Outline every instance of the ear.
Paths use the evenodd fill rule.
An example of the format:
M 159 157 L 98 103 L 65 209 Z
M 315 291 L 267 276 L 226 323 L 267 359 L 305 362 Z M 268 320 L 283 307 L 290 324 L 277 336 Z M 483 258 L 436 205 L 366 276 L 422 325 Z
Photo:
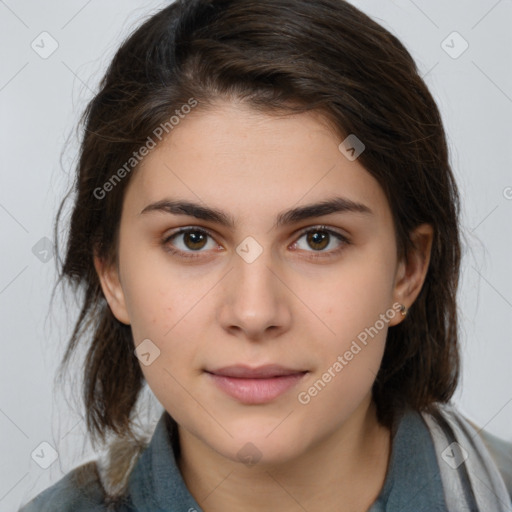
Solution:
M 413 246 L 404 258 L 399 262 L 396 275 L 394 293 L 394 300 L 409 309 L 416 299 L 420 292 L 424 283 L 429 265 L 434 232 L 433 227 L 429 224 L 422 224 L 413 230 L 410 236 Z M 401 322 L 405 317 L 401 315 L 396 315 L 390 321 L 390 325 L 395 325 Z
M 125 324 L 130 325 L 129 317 L 126 306 L 124 293 L 122 287 L 119 276 L 119 272 L 116 263 L 108 263 L 104 260 L 100 258 L 95 254 L 93 258 L 95 268 L 99 278 L 102 290 L 112 312 L 116 319 Z

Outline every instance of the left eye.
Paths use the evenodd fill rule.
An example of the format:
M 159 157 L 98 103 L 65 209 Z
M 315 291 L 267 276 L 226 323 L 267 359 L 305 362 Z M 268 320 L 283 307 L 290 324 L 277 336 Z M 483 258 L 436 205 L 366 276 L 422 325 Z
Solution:
M 293 244 L 300 247 L 297 248 L 304 250 L 309 250 L 299 246 L 299 241 L 305 237 L 307 245 L 313 249 L 313 252 L 323 252 L 327 253 L 332 252 L 336 252 L 342 246 L 349 243 L 346 237 L 335 231 L 322 227 L 316 227 L 318 228 L 309 229 L 301 234 L 297 242 Z M 331 250 L 323 250 L 332 245 L 333 239 L 337 240 L 338 243 L 336 248 L 331 247 Z
M 312 254 L 313 257 L 332 254 L 337 252 L 350 243 L 346 237 L 336 231 L 327 228 L 323 226 L 313 228 L 309 228 L 301 233 L 298 239 L 291 245 L 295 248 L 309 252 L 321 254 Z M 163 240 L 163 244 L 168 251 L 179 256 L 192 258 L 201 256 L 193 253 L 206 252 L 201 250 L 207 248 L 209 237 L 211 240 L 211 249 L 218 247 L 210 233 L 202 229 L 190 227 L 181 229 Z M 307 244 L 312 250 L 301 247 L 299 241 L 304 238 Z M 332 245 L 334 239 L 338 241 L 337 247 L 326 250 L 325 249 Z M 181 247 L 176 243 L 170 243 L 175 239 L 181 240 Z

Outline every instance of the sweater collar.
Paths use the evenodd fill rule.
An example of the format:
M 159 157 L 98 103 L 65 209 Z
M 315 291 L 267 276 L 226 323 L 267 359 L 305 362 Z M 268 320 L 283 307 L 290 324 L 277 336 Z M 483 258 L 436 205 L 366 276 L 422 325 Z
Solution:
M 446 509 L 442 484 L 430 434 L 419 413 L 408 409 L 399 420 L 393 436 L 391 457 L 384 485 L 370 512 L 378 512 L 388 510 L 414 510 L 418 512 L 435 510 L 442 511 Z M 138 460 L 129 478 L 129 487 L 132 501 L 135 509 L 141 512 L 170 512 L 178 510 L 197 512 L 202 510 L 188 490 L 177 464 L 176 455 L 179 446 L 175 437 L 177 432 L 172 428 L 172 418 L 165 411 L 158 421 L 150 443 Z
M 172 421 L 167 412 L 164 412 L 157 423 L 152 439 L 146 450 L 142 453 L 129 478 L 129 485 L 132 502 L 136 510 L 142 512 L 170 512 L 178 510 L 201 512 L 201 509 L 188 490 L 183 479 L 177 464 L 175 455 L 171 441 L 171 432 L 169 426 Z

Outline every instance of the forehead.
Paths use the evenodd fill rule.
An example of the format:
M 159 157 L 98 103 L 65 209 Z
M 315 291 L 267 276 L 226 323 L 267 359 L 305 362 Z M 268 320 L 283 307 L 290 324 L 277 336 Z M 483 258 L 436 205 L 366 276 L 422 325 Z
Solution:
M 146 156 L 132 178 L 125 195 L 125 201 L 131 209 L 140 211 L 149 203 L 164 199 L 166 195 L 200 202 L 244 216 L 263 212 L 280 211 L 283 207 L 323 200 L 328 196 L 340 195 L 354 202 L 372 204 L 371 209 L 380 213 L 389 208 L 383 192 L 378 183 L 357 160 L 351 161 L 338 149 L 342 139 L 319 113 L 312 112 L 283 116 L 256 112 L 246 105 L 225 102 L 207 110 L 197 109 L 181 120 L 161 143 Z

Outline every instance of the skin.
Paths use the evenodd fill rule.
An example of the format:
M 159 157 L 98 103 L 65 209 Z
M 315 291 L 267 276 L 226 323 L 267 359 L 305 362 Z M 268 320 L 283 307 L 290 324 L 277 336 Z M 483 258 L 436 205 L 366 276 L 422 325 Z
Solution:
M 371 506 L 384 484 L 391 448 L 390 432 L 378 423 L 370 391 L 381 362 L 388 328 L 404 319 L 397 313 L 331 381 L 304 406 L 296 398 L 323 375 L 361 333 L 397 302 L 409 307 L 420 292 L 428 268 L 433 228 L 422 224 L 411 235 L 417 245 L 405 261 L 398 261 L 394 228 L 389 204 L 379 184 L 357 160 L 349 161 L 337 148 L 342 140 L 317 112 L 281 117 L 258 113 L 241 103 L 220 102 L 208 110 L 194 110 L 142 162 L 127 187 L 121 217 L 117 264 L 109 266 L 96 257 L 94 262 L 107 300 L 116 319 L 131 326 L 136 346 L 148 338 L 161 352 L 150 366 L 140 365 L 151 390 L 178 423 L 182 455 L 178 463 L 187 487 L 205 512 L 256 511 L 365 511 Z M 300 384 L 265 405 L 241 404 L 214 386 L 204 370 L 238 363 L 253 366 L 274 363 L 309 372 Z M 373 213 L 347 212 L 326 215 L 275 228 L 274 222 L 281 211 L 331 198 L 333 193 L 366 205 Z M 235 217 L 235 229 L 192 217 L 159 211 L 140 214 L 148 204 L 171 197 L 217 208 Z M 333 236 L 319 248 L 300 231 L 310 227 L 317 234 L 319 224 L 342 234 L 351 242 L 344 245 Z M 179 227 L 200 226 L 212 235 L 197 246 L 183 234 L 163 244 Z M 249 264 L 235 250 L 248 235 L 254 238 L 264 251 Z M 252 468 L 239 461 L 237 453 L 249 442 L 257 448 L 260 458 Z M 200 257 L 189 260 L 164 250 L 168 246 Z

